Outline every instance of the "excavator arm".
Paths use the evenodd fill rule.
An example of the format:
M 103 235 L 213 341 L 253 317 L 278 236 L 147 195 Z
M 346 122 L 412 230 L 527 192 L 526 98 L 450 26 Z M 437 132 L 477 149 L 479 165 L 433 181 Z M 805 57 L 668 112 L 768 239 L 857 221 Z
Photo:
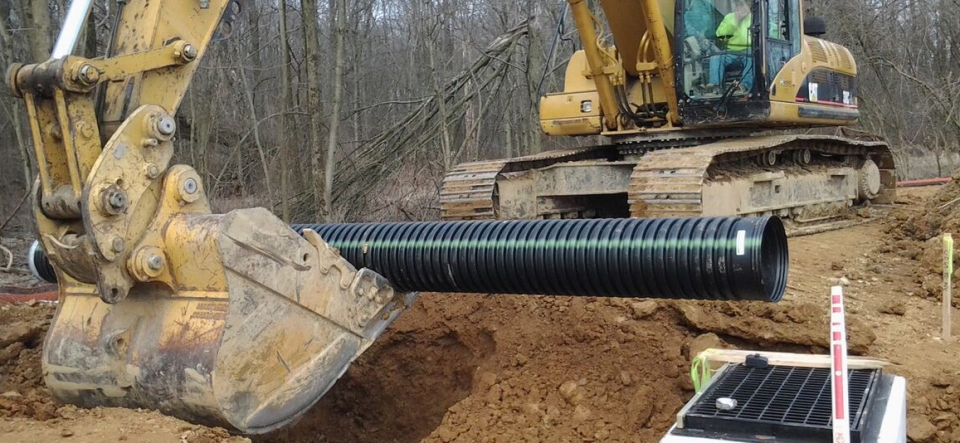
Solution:
M 263 433 L 288 424 L 309 409 L 423 290 L 480 293 L 778 301 L 786 288 L 787 255 L 784 228 L 777 218 L 579 220 L 290 226 L 262 207 L 212 214 L 201 176 L 188 165 L 171 165 L 177 131 L 176 110 L 215 33 L 229 26 L 240 4 L 226 0 L 128 0 L 120 14 L 107 56 L 90 59 L 71 55 L 92 0 L 74 1 L 51 59 L 34 64 L 12 66 L 5 77 L 10 90 L 25 103 L 38 166 L 33 203 L 39 246 L 31 261 L 59 285 L 59 303 L 42 351 L 45 384 L 58 400 L 86 407 L 111 406 L 154 409 L 186 420 L 251 433 Z

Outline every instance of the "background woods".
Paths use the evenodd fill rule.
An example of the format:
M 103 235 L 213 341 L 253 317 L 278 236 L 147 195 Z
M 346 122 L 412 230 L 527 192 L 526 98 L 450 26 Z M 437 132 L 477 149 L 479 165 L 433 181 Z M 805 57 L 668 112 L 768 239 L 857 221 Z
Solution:
M 537 104 L 540 94 L 561 89 L 565 61 L 579 44 L 565 2 L 507 1 L 287 0 L 243 0 L 244 12 L 231 37 L 211 45 L 181 107 L 177 161 L 190 163 L 200 172 L 218 210 L 263 205 L 291 221 L 425 219 L 438 216 L 438 191 L 445 169 L 463 161 L 527 154 L 590 140 L 559 140 L 542 137 L 538 125 Z M 954 170 L 960 124 L 960 0 L 806 0 L 807 11 L 829 20 L 826 38 L 848 46 L 859 60 L 862 128 L 886 136 L 898 154 L 903 179 L 947 175 Z M 47 58 L 69 0 L 5 0 L 0 3 L 0 68 L 14 61 L 31 62 Z M 0 93 L 0 221 L 17 208 L 33 175 L 30 142 L 20 101 Z M 80 50 L 89 57 L 104 53 L 118 9 L 116 0 L 96 0 Z M 29 212 L 23 207 L 9 229 L 29 227 Z

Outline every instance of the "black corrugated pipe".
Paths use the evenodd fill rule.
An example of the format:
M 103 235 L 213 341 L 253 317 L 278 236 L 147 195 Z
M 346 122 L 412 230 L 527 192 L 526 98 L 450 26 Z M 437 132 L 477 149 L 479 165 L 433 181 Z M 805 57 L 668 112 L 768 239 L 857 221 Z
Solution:
M 29 249 L 27 260 L 29 268 L 35 277 L 50 283 L 57 283 L 57 277 L 53 267 L 47 259 L 38 241 L 35 240 Z
M 413 291 L 659 298 L 714 300 L 758 300 L 778 302 L 785 291 L 788 269 L 788 249 L 784 227 L 777 217 L 748 217 L 744 218 L 669 218 L 429 222 L 292 225 L 296 232 L 313 229 L 357 268 L 370 268 L 387 278 L 398 290 Z M 42 252 L 37 258 L 48 266 Z
M 385 276 L 397 289 L 416 291 L 698 299 L 779 301 L 785 291 L 788 267 L 788 250 L 784 226 L 776 217 L 748 217 L 744 218 L 654 218 L 383 223 L 293 225 L 298 234 L 307 228 L 314 230 L 356 267 L 367 267 Z

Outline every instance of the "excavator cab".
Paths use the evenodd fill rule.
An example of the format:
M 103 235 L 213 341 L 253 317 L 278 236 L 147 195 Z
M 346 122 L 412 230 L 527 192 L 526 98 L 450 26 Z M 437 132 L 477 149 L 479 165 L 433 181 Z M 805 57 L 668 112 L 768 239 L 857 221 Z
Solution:
M 856 94 L 857 66 L 848 48 L 816 37 L 824 32 L 823 20 L 803 17 L 802 0 L 597 0 L 604 11 L 605 23 L 591 13 L 586 0 L 569 0 L 583 45 L 569 60 L 562 92 L 546 93 L 540 104 L 541 127 L 546 134 L 566 136 L 605 135 L 620 143 L 644 140 L 647 133 L 666 131 L 730 130 L 739 133 L 752 130 L 821 126 L 844 126 L 856 123 L 859 116 Z
M 677 11 L 677 59 L 678 71 L 677 94 L 681 103 L 680 112 L 685 122 L 695 124 L 720 119 L 753 120 L 766 117 L 769 110 L 767 88 L 787 62 L 800 53 L 800 12 L 797 0 L 681 0 L 683 4 Z
M 858 116 L 856 104 L 856 67 L 848 51 L 841 46 L 815 38 L 824 32 L 823 20 L 813 17 L 803 20 L 800 0 L 680 0 L 676 12 L 675 48 L 676 52 L 678 112 L 684 125 L 701 126 L 731 125 L 741 121 L 780 126 L 801 123 L 826 124 L 846 124 L 854 122 Z

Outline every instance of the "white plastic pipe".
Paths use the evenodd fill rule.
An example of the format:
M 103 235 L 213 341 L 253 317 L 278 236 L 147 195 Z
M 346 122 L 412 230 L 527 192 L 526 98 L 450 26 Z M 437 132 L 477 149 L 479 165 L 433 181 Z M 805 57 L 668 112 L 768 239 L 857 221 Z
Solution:
M 92 8 L 93 0 L 75 0 L 71 4 L 50 58 L 56 59 L 72 54 L 75 48 L 82 29 Z

